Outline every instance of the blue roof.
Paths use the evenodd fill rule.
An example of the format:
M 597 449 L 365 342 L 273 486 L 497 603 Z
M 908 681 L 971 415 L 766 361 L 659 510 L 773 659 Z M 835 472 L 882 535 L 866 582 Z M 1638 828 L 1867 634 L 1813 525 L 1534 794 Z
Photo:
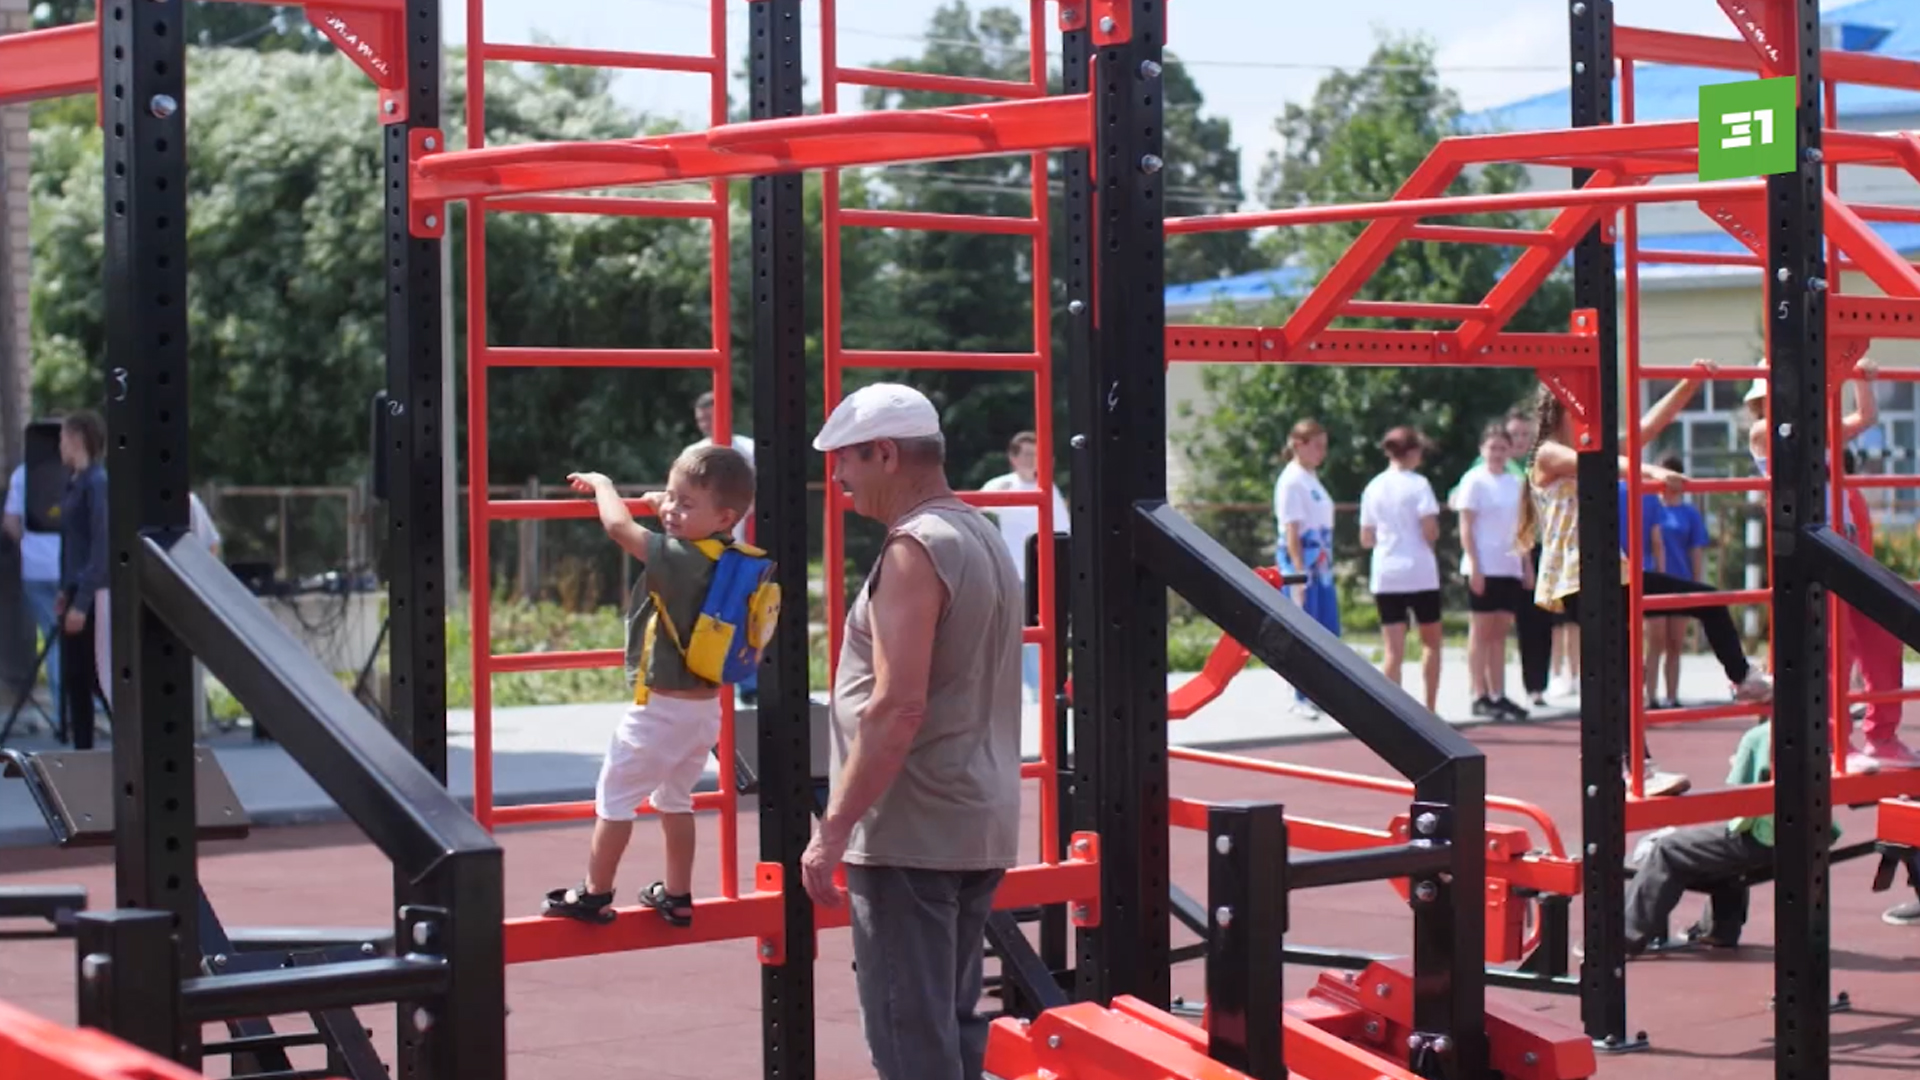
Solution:
M 1913 0 L 1865 0 L 1822 13 L 1824 25 L 1839 26 L 1840 48 L 1920 61 L 1920 6 Z M 1637 65 L 1635 71 L 1636 120 L 1643 122 L 1695 119 L 1698 115 L 1698 87 L 1736 81 L 1748 76 L 1723 70 L 1659 65 Z M 1462 117 L 1461 128 L 1472 131 L 1561 129 L 1571 126 L 1570 89 L 1560 89 Z M 1843 118 L 1920 112 L 1920 93 L 1887 88 L 1844 84 L 1838 89 L 1837 106 Z M 1618 116 L 1619 86 L 1615 81 L 1615 108 Z
M 1173 285 L 1165 290 L 1165 303 L 1171 307 L 1194 307 L 1216 302 L 1257 304 L 1282 296 L 1304 294 L 1313 283 L 1310 273 L 1298 267 L 1281 267 L 1205 281 Z M 1737 255 L 1746 249 L 1723 230 L 1640 236 L 1640 248 Z M 1920 252 L 1920 223 L 1874 223 L 1871 227 L 1896 252 Z M 1654 276 L 1699 278 L 1715 273 L 1719 268 L 1690 265 L 1663 265 L 1642 267 L 1642 282 Z M 1616 261 L 1624 261 L 1624 246 L 1616 244 Z

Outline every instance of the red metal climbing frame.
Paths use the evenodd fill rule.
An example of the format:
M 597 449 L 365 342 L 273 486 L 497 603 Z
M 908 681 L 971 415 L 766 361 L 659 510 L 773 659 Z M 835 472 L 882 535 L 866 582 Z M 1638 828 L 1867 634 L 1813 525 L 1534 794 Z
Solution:
M 1047 151 L 1035 150 L 1030 163 L 1031 211 L 1024 217 L 881 211 L 841 206 L 840 169 L 827 169 L 823 177 L 824 352 L 826 409 L 838 404 L 847 372 L 862 369 L 989 371 L 1025 374 L 1033 377 L 1038 489 L 1032 492 L 963 492 L 960 497 L 976 507 L 1024 507 L 1037 511 L 1039 537 L 1053 536 L 1054 521 L 1051 289 Z M 916 352 L 847 348 L 844 341 L 840 245 L 844 228 L 873 228 L 1025 236 L 1031 241 L 1033 348 L 1021 353 Z M 1047 100 L 1047 0 L 1029 0 L 1029 77 L 1021 82 L 841 66 L 838 61 L 837 0 L 820 0 L 822 52 L 822 108 L 837 126 L 874 116 L 897 126 L 908 113 L 840 115 L 842 86 L 983 96 L 1042 104 Z M 825 594 L 830 671 L 836 671 L 845 612 L 845 514 L 852 504 L 830 477 L 825 492 Z M 1040 761 L 1023 767 L 1023 776 L 1038 779 L 1040 792 L 1042 860 L 1049 863 L 1060 859 L 1055 710 L 1040 707 Z M 1055 614 L 1050 603 L 1041 603 L 1038 624 L 1025 630 L 1024 641 L 1040 650 L 1040 686 L 1055 686 Z M 1051 598 L 1056 570 L 1053 544 L 1038 544 L 1037 596 Z M 1079 139 L 1086 139 L 1090 125 L 1080 129 Z
M 1281 327 L 1168 326 L 1168 361 L 1534 366 L 1572 412 L 1580 439 L 1593 437 L 1590 407 L 1598 388 L 1594 314 L 1579 311 L 1568 334 L 1513 334 L 1501 330 L 1595 223 L 1625 244 L 1623 375 L 1631 388 L 1647 380 L 1766 378 L 1765 367 L 1722 367 L 1708 376 L 1696 368 L 1645 366 L 1640 363 L 1638 268 L 1647 263 L 1764 266 L 1763 185 L 1757 181 L 1648 185 L 1653 178 L 1697 171 L 1697 124 L 1689 121 L 1634 124 L 1635 64 L 1668 63 L 1749 73 L 1772 71 L 1779 66 L 1761 20 L 1730 1 L 1723 4 L 1745 41 L 1617 27 L 1613 45 L 1621 67 L 1621 124 L 1608 127 L 1466 136 L 1445 139 L 1389 201 L 1168 220 L 1168 234 L 1365 221 L 1369 226 Z M 1830 265 L 1863 272 L 1886 296 L 1831 296 L 1828 333 L 1849 372 L 1875 337 L 1920 338 L 1920 274 L 1872 231 L 1868 221 L 1920 221 L 1914 208 L 1847 203 L 1838 191 L 1839 164 L 1902 169 L 1920 179 L 1920 136 L 1837 131 L 1830 126 L 1823 134 Z M 1495 244 L 1519 252 L 1499 283 L 1478 304 L 1414 304 L 1359 299 L 1362 288 L 1396 245 L 1410 241 Z M 1628 652 L 1632 687 L 1643 683 L 1642 625 L 1646 615 L 1707 602 L 1730 605 L 1770 603 L 1767 588 L 1659 598 L 1643 596 L 1639 495 L 1644 485 L 1636 472 L 1628 479 Z M 1636 771 L 1630 779 L 1627 826 L 1632 831 L 1770 811 L 1771 784 L 1666 799 L 1644 797 L 1643 779 Z M 1852 692 L 1836 664 L 1834 801 L 1853 806 L 1920 789 L 1920 773 L 1846 774 L 1848 705 L 1920 699 L 1920 688 L 1866 695 Z M 1691 201 L 1749 250 L 1736 256 L 1640 249 L 1638 206 Z M 1583 189 L 1449 198 L 1441 194 L 1466 166 L 1508 161 L 1593 170 Z M 1920 91 L 1920 62 L 1828 50 L 1822 55 L 1827 123 L 1833 125 L 1837 83 L 1850 82 Z M 1765 707 L 1740 704 L 1648 712 L 1639 693 L 1632 693 L 1630 760 L 1641 754 L 1648 726 L 1762 714 Z M 1544 230 L 1519 230 L 1425 223 L 1423 219 L 1527 208 L 1559 211 Z M 1847 476 L 1833 468 L 1835 507 L 1849 489 L 1920 487 L 1916 477 Z M 1196 707 L 1218 692 L 1230 654 L 1217 672 L 1211 662 L 1191 694 L 1171 696 L 1180 707 Z M 1347 329 L 1332 325 L 1343 317 L 1447 323 L 1448 329 Z M 1692 492 L 1765 492 L 1762 478 L 1689 479 Z M 1627 446 L 1639 441 L 1639 410 L 1626 406 Z M 1880 378 L 1920 381 L 1920 371 L 1881 372 Z M 1830 442 L 1838 448 L 1840 409 L 1833 408 Z M 1832 654 L 1840 656 L 1839 619 L 1832 619 Z

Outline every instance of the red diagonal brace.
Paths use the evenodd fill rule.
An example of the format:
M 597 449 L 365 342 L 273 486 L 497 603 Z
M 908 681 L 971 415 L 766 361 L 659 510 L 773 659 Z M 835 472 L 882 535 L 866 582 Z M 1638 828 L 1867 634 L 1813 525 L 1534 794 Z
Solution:
M 1599 420 L 1597 411 L 1600 388 L 1598 367 L 1559 367 L 1537 369 L 1541 380 L 1567 409 L 1572 419 L 1577 448 L 1584 451 L 1598 447 L 1600 439 Z M 1571 316 L 1571 333 L 1582 336 L 1597 336 L 1599 332 L 1598 312 L 1593 309 L 1576 309 Z
M 1567 253 L 1598 221 L 1602 223 L 1604 241 L 1611 243 L 1610 229 L 1616 213 L 1610 208 L 1589 206 L 1569 208 L 1560 212 L 1547 231 L 1553 239 L 1545 246 L 1530 248 L 1520 256 L 1489 293 L 1484 303 L 1494 311 L 1492 316 L 1466 322 L 1460 329 L 1460 348 L 1469 354 L 1485 349 L 1493 337 L 1504 327 L 1561 263 Z M 1633 179 L 1622 185 L 1614 171 L 1600 171 L 1593 174 L 1583 188 L 1594 189 L 1621 186 L 1640 186 L 1647 181 L 1643 178 Z
M 1698 203 L 1702 212 L 1755 255 L 1765 260 L 1769 254 L 1766 247 L 1766 225 L 1761 200 L 1725 200 Z
M 1792 75 L 1796 69 L 1796 61 L 1790 50 L 1782 46 L 1782 41 L 1792 41 L 1792 35 L 1784 31 L 1791 29 L 1793 18 L 1791 0 L 1786 3 L 1775 0 L 1719 0 L 1720 6 L 1758 56 L 1763 76 L 1774 77 Z
M 408 109 L 405 93 L 406 39 L 402 23 L 405 14 L 397 8 L 386 10 L 345 10 L 328 7 L 304 7 L 304 12 L 309 22 L 376 83 L 381 101 L 380 119 L 383 124 L 401 123 L 407 119 Z

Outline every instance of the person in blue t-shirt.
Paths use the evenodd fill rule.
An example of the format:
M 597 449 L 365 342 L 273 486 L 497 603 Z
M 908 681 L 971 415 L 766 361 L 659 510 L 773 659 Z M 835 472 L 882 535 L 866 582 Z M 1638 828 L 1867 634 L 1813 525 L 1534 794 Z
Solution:
M 1711 541 L 1703 514 L 1684 494 L 1668 493 L 1663 497 L 1659 530 L 1662 571 L 1669 575 L 1697 582 L 1704 582 L 1704 554 Z M 1648 619 L 1646 674 L 1646 689 L 1651 707 L 1679 708 L 1678 692 L 1681 655 L 1692 627 L 1689 620 L 1671 615 L 1657 615 Z M 1684 462 L 1676 455 L 1667 455 L 1661 466 L 1677 472 L 1683 471 Z M 1659 677 L 1663 671 L 1668 692 L 1663 704 L 1657 692 Z

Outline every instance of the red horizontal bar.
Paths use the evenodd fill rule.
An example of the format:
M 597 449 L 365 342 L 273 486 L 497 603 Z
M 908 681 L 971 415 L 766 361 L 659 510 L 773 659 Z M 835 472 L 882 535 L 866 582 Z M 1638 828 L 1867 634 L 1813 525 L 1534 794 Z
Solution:
M 1910 701 L 1920 700 L 1920 687 L 1903 690 L 1868 693 L 1849 693 L 1844 695 L 1846 703 L 1863 705 L 1889 703 L 1902 703 Z
M 1092 130 L 1089 98 L 1084 94 L 953 107 L 916 113 L 841 114 L 742 122 L 709 132 L 678 133 L 612 142 L 569 142 L 484 148 L 425 155 L 414 164 L 413 200 L 427 204 L 478 197 L 657 184 L 666 182 L 769 175 L 787 172 L 1007 155 L 1086 147 Z M 955 117 L 964 130 L 876 133 L 871 117 L 896 118 L 910 115 Z M 597 153 L 607 147 L 635 149 L 630 156 Z
M 546 500 L 529 499 L 519 500 L 490 500 L 485 505 L 486 518 L 491 521 L 590 519 L 599 516 L 595 500 L 580 498 L 576 499 Z M 622 502 L 635 517 L 652 517 L 653 511 L 637 499 L 627 499 Z
M 1350 300 L 1338 310 L 1341 317 L 1461 321 L 1471 318 L 1492 317 L 1493 311 L 1484 304 L 1393 302 Z
M 1422 224 L 1414 226 L 1407 235 L 1410 240 L 1436 242 L 1490 244 L 1508 246 L 1545 246 L 1553 240 L 1549 234 L 1535 230 Z
M 1727 267 L 1763 267 L 1766 263 L 1756 255 L 1736 253 L 1717 253 L 1677 250 L 1653 249 L 1643 249 L 1635 253 L 1637 258 L 1643 264 L 1722 266 Z
M 1380 202 L 1305 206 L 1257 212 L 1167 219 L 1166 230 L 1169 235 L 1274 227 L 1287 227 L 1400 218 L 1476 214 L 1533 209 L 1560 209 L 1595 206 L 1602 207 L 1693 201 L 1711 198 L 1748 199 L 1764 196 L 1764 184 L 1752 181 L 1721 181 L 1707 183 L 1635 187 L 1603 187 L 1556 191 L 1524 191 L 1489 195 L 1402 199 Z
M 1009 910 L 1064 903 L 1096 905 L 1100 899 L 1099 862 L 1071 859 L 1054 865 L 1028 865 L 1009 869 L 995 890 L 993 902 L 995 910 Z M 849 925 L 850 905 L 844 903 L 836 908 L 815 907 L 816 928 L 820 930 L 841 928 Z M 1077 844 L 1082 834 L 1077 834 L 1075 840 Z
M 1920 847 L 1920 803 L 1889 799 L 1878 803 L 1875 837 L 1880 841 L 1912 847 Z
M 1724 719 L 1762 715 L 1771 711 L 1772 705 L 1765 703 L 1730 703 L 1730 704 L 1672 709 L 1648 710 L 1644 713 L 1647 724 L 1651 726 L 1670 726 Z
M 510 213 L 570 214 L 677 219 L 711 219 L 726 212 L 724 206 L 709 199 L 665 199 L 633 197 L 533 195 L 485 200 L 483 205 L 489 212 Z
M 618 649 L 605 649 L 539 653 L 496 654 L 490 657 L 488 666 L 494 674 L 500 674 L 621 667 L 625 662 L 625 652 Z
M 96 23 L 90 22 L 0 37 L 0 105 L 8 105 L 92 92 L 98 87 L 101 58 Z
M 848 84 L 888 89 L 986 96 L 1004 99 L 1032 99 L 1045 96 L 1045 91 L 1028 82 L 917 72 L 908 72 L 856 67 L 839 67 L 834 71 L 839 82 Z
M 1848 486 L 1860 489 L 1880 489 L 1887 490 L 1920 488 L 1920 476 L 1885 475 L 1875 474 L 1856 474 L 1845 479 Z
M 909 370 L 950 370 L 1034 372 L 1039 370 L 1043 359 L 1036 353 L 994 353 L 919 351 L 858 350 L 846 349 L 838 353 L 840 364 L 850 368 L 885 368 Z
M 519 62 L 555 65 L 573 65 L 604 68 L 719 74 L 724 70 L 722 63 L 713 56 L 664 53 L 644 53 L 528 44 L 488 42 L 481 47 L 485 58 L 489 62 Z
M 955 493 L 964 501 L 973 506 L 981 508 L 1006 507 L 1038 507 L 1048 500 L 1050 492 L 1037 491 L 969 491 Z
M 1768 377 L 1769 369 L 1761 366 L 1718 366 L 1711 373 L 1693 365 L 1683 366 L 1644 366 L 1639 369 L 1639 377 L 1643 379 L 1724 381 L 1762 379 Z
M 870 210 L 857 208 L 844 208 L 839 212 L 842 226 L 854 227 L 904 229 L 997 235 L 1036 235 L 1041 231 L 1040 224 L 1036 219 L 1029 217 Z
M 1855 295 L 1831 296 L 1828 300 L 1829 335 L 1834 336 L 1850 335 L 1893 338 L 1920 338 L 1920 299 Z
M 651 908 L 640 905 L 619 908 L 612 923 L 591 926 L 578 920 L 536 916 L 508 918 L 503 925 L 506 964 L 514 964 L 728 940 L 779 936 L 782 926 L 782 895 L 777 891 L 756 891 L 733 899 L 717 898 L 695 899 L 692 925 L 676 929 Z
M 1920 207 L 1915 207 L 1879 204 L 1850 203 L 1851 208 L 1861 218 L 1867 220 L 1915 223 L 1920 223 Z
M 1554 367 L 1585 367 L 1598 365 L 1596 338 L 1583 335 L 1544 333 L 1513 333 L 1496 335 L 1490 344 L 1472 354 L 1465 353 L 1458 347 L 1459 333 L 1452 331 L 1376 330 L 1327 330 L 1292 353 L 1284 352 L 1279 328 L 1172 325 L 1167 328 L 1165 349 L 1168 362 L 1258 363 L 1285 362 L 1335 364 Z
M 1751 477 L 1699 478 L 1690 477 L 1685 481 L 1684 490 L 1695 493 L 1728 493 L 1765 492 L 1771 490 L 1771 480 L 1763 476 Z
M 1735 817 L 1774 814 L 1772 783 L 1678 796 L 1636 799 L 1629 795 L 1626 808 L 1627 832 L 1637 832 L 1669 826 L 1723 821 Z M 1894 796 L 1920 794 L 1920 770 L 1889 770 L 1873 774 L 1834 775 L 1830 789 L 1832 807 L 1869 805 Z
M 595 815 L 595 802 L 585 801 L 543 804 L 526 804 L 494 808 L 492 820 L 497 825 L 522 825 L 559 823 L 592 819 Z M 695 811 L 716 810 L 725 807 L 726 801 L 723 791 L 693 793 L 691 800 Z M 642 803 L 637 812 L 644 816 L 657 814 L 649 800 Z
M 1641 608 L 1643 612 L 1674 611 L 1703 606 L 1728 606 L 1766 604 L 1771 601 L 1771 592 L 1767 589 L 1727 591 L 1664 595 L 1642 595 Z
M 482 361 L 488 368 L 523 367 L 673 369 L 711 367 L 724 361 L 724 352 L 712 349 L 633 349 L 522 347 L 487 347 L 482 354 Z
M 1621 26 L 1613 29 L 1613 49 L 1618 59 L 1747 72 L 1761 72 L 1761 60 L 1747 42 L 1708 36 Z M 1920 91 L 1920 61 L 1841 50 L 1822 50 L 1820 60 L 1822 79 L 1832 82 L 1877 86 Z

